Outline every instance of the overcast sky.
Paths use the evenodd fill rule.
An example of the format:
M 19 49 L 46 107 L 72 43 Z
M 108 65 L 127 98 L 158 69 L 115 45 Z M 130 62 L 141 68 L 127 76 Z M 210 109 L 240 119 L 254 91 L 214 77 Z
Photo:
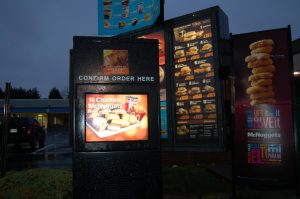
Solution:
M 5 82 L 11 82 L 13 87 L 22 87 L 27 89 L 36 87 L 42 96 L 47 98 L 51 88 L 56 87 L 62 92 L 66 92 L 68 88 L 69 58 L 69 51 L 72 47 L 72 37 L 76 35 L 85 36 L 97 36 L 97 0 L 53 0 L 49 1 L 43 0 L 0 0 L 0 86 L 4 91 Z M 169 19 L 217 5 L 228 15 L 230 31 L 235 34 L 287 27 L 290 23 L 292 31 L 292 40 L 300 38 L 300 16 L 299 12 L 300 0 L 288 0 L 284 1 L 280 0 L 202 0 L 165 0 L 165 19 Z

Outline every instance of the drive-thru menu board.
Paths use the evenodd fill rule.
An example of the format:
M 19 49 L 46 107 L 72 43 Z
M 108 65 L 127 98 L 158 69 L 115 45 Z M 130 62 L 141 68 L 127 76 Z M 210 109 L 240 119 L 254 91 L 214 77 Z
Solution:
M 215 67 L 213 61 L 213 47 L 211 21 L 210 17 L 205 19 L 200 20 L 173 28 L 174 71 L 176 108 L 176 138 L 178 142 L 185 141 L 197 140 L 197 142 L 205 142 L 209 141 L 214 142 L 218 140 L 217 121 L 216 85 L 215 80 Z

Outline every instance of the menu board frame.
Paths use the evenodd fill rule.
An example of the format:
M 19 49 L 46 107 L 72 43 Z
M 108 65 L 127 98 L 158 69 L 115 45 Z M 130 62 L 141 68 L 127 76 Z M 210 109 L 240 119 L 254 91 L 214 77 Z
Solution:
M 229 39 L 228 24 L 228 19 L 224 12 L 217 6 L 203 10 L 180 17 L 166 21 L 166 30 L 168 34 L 170 46 L 170 51 L 169 55 L 170 65 L 171 83 L 170 87 L 172 99 L 171 98 L 172 110 L 172 117 L 173 140 L 176 150 L 184 150 L 188 148 L 199 151 L 224 151 L 226 139 L 224 123 L 224 108 L 222 92 L 222 83 L 219 77 L 219 68 L 221 67 L 220 48 L 221 39 Z M 174 43 L 173 30 L 174 28 L 198 22 L 207 19 L 211 19 L 211 32 L 213 36 L 211 39 L 212 51 L 213 55 L 211 58 L 211 63 L 214 69 L 215 93 L 215 114 L 218 119 L 215 124 L 215 131 L 216 136 L 210 136 L 214 139 L 207 139 L 197 135 L 201 134 L 196 128 L 196 134 L 194 137 L 190 137 L 182 138 L 176 134 L 178 124 L 176 124 L 177 118 L 176 111 L 176 91 L 178 91 L 178 84 L 176 88 L 175 71 L 175 64 L 173 55 L 175 54 L 175 50 L 173 49 Z
M 237 78 L 235 81 L 236 87 L 235 99 L 236 119 L 234 142 L 234 151 L 233 156 L 235 172 L 234 173 L 234 178 L 240 179 L 248 179 L 257 180 L 261 179 L 268 180 L 279 180 L 283 182 L 293 183 L 295 180 L 295 167 L 296 163 L 295 150 L 294 124 L 295 118 L 293 100 L 294 93 L 293 88 L 293 66 L 291 46 L 291 34 L 290 25 L 286 28 L 267 30 L 234 35 L 232 41 L 234 51 L 233 60 L 234 73 Z M 248 60 L 253 56 L 246 55 L 244 51 L 256 50 L 255 45 L 267 41 L 273 49 L 268 53 L 275 69 L 272 73 L 272 84 L 273 90 L 269 93 L 274 93 L 273 100 L 260 103 L 260 97 L 256 101 L 251 99 L 260 93 L 258 92 L 252 93 L 254 88 L 253 79 L 255 72 L 252 67 L 253 62 Z M 260 123 L 268 118 L 272 118 L 275 122 L 271 126 L 266 123 Z M 245 69 L 241 69 L 241 62 L 244 62 Z M 251 87 L 246 87 L 248 81 L 251 81 Z M 261 57 L 259 59 L 266 60 Z

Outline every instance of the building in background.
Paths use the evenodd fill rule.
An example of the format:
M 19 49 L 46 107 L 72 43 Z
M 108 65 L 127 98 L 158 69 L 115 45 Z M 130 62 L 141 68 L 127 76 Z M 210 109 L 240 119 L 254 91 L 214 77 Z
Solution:
M 10 117 L 31 117 L 37 119 L 40 123 L 43 126 L 50 131 L 53 130 L 69 130 L 69 99 L 10 99 Z M 3 108 L 4 100 L 0 100 L 0 121 L 3 116 Z

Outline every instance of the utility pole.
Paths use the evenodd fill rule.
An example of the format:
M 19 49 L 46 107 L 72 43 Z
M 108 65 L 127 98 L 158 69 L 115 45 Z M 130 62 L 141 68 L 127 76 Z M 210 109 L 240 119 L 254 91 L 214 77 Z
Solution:
M 4 113 L 2 134 L 1 152 L 1 178 L 5 176 L 6 172 L 6 152 L 7 146 L 8 128 L 8 119 L 10 114 L 10 110 L 9 109 L 10 105 L 9 101 L 10 97 L 11 84 L 10 83 L 6 83 L 5 93 L 4 108 Z

